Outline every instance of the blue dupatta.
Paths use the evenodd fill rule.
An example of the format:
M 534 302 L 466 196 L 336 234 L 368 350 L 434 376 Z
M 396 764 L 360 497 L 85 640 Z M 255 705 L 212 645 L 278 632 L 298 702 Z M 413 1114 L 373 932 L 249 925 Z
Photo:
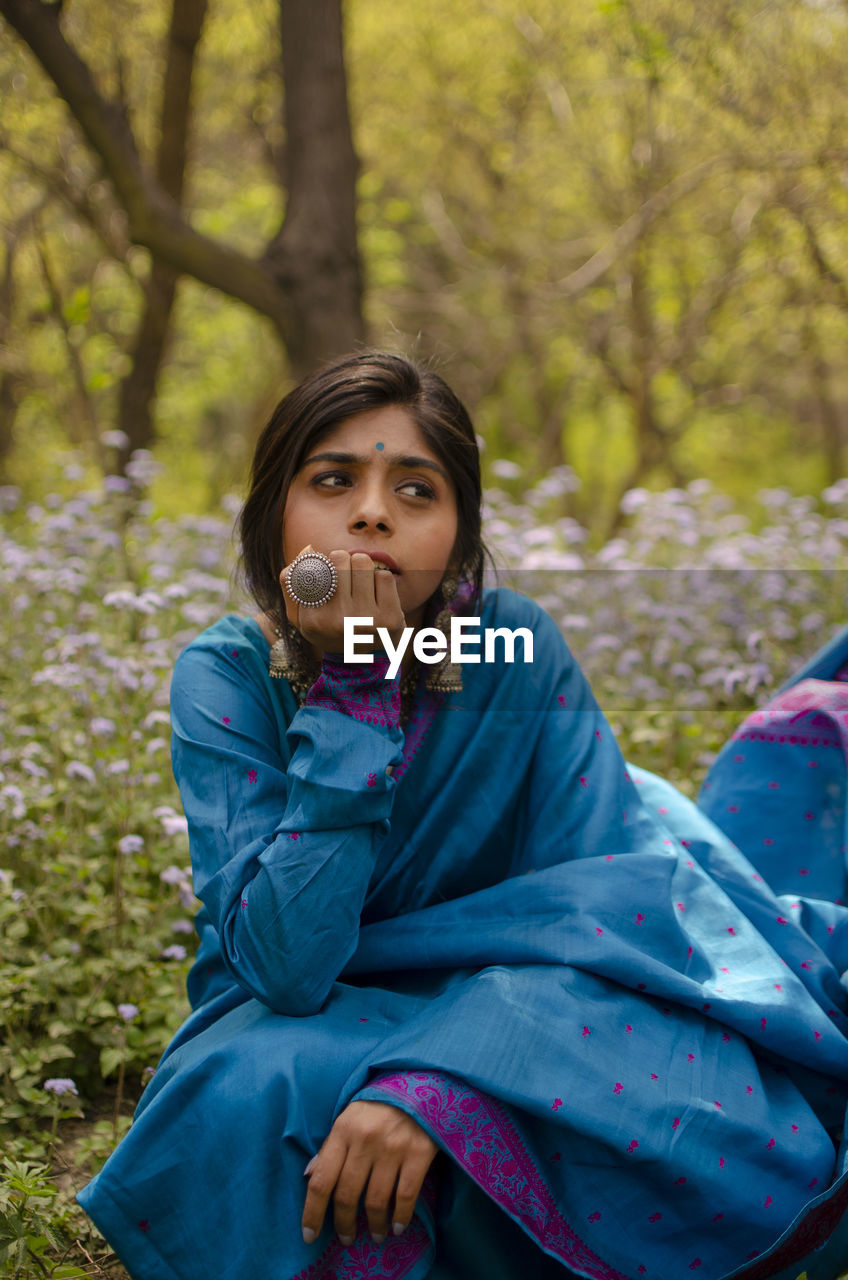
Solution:
M 189 822 L 202 944 L 188 986 L 194 1011 L 163 1057 L 128 1136 L 80 1200 L 138 1280 L 265 1276 L 280 1280 L 391 1277 L 469 1280 L 471 1263 L 456 1262 L 478 1219 L 501 1246 L 486 1275 L 620 1277 L 728 1277 L 830 1280 L 848 1263 L 847 1186 L 841 1133 L 848 1091 L 847 910 L 831 900 L 844 890 L 845 718 L 848 686 L 824 682 L 848 656 L 847 632 L 813 681 L 794 685 L 764 717 L 825 717 L 819 729 L 731 743 L 712 771 L 700 809 L 661 780 L 628 765 L 553 621 L 531 601 L 502 588 L 484 595 L 482 626 L 532 627 L 535 661 L 466 666 L 464 692 L 437 699 L 422 692 L 406 733 L 397 726 L 397 686 L 375 669 L 351 673 L 329 661 L 303 709 L 267 672 L 268 647 L 255 621 L 228 616 L 206 632 L 180 656 L 173 683 L 174 764 Z M 341 1248 L 328 1224 L 313 1247 L 301 1243 L 302 1171 L 340 1111 L 355 1097 L 389 1101 L 413 1114 L 443 1150 L 407 1233 L 375 1246 L 362 1225 L 353 1248 Z

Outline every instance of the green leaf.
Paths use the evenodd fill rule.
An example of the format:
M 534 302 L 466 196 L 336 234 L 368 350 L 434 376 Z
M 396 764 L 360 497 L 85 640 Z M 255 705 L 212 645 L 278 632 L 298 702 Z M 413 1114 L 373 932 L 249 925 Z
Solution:
M 118 1067 L 125 1058 L 125 1050 L 122 1048 L 117 1048 L 109 1046 L 101 1050 L 100 1057 L 100 1065 L 101 1075 L 105 1078 L 112 1074 Z

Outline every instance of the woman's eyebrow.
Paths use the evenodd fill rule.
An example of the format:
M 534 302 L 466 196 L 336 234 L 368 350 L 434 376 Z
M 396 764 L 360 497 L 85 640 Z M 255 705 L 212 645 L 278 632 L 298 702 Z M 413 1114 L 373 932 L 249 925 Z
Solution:
M 417 468 L 426 468 L 436 472 L 449 482 L 449 477 L 443 468 L 432 460 L 415 455 L 395 454 L 380 454 L 389 465 L 412 469 Z M 343 465 L 365 465 L 368 460 L 365 456 L 339 451 L 328 451 L 313 455 L 305 460 L 303 466 L 316 462 L 331 462 Z

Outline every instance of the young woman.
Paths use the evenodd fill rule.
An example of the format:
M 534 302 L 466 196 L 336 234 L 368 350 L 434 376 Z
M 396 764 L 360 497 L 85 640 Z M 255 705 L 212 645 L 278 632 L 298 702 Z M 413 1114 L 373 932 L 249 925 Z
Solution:
M 177 661 L 172 689 L 174 767 L 189 824 L 201 946 L 188 983 L 193 1012 L 164 1055 L 130 1132 L 80 1199 L 137 1280 L 517 1280 L 522 1277 L 832 1279 L 848 1266 L 848 1179 L 840 1134 L 848 1095 L 848 911 L 832 901 L 844 891 L 846 686 L 833 677 L 848 656 L 848 636 L 833 644 L 768 707 L 718 760 L 699 810 L 663 781 L 628 766 L 554 622 L 532 601 L 506 589 L 481 589 L 480 471 L 471 421 L 446 384 L 401 358 L 367 351 L 327 365 L 282 401 L 257 445 L 250 493 L 240 519 L 246 577 L 260 614 L 225 617 L 195 640 Z M 501 632 L 473 663 L 439 657 L 430 626 L 449 634 L 452 618 L 479 618 L 479 635 Z M 344 660 L 346 619 L 371 619 L 358 664 Z

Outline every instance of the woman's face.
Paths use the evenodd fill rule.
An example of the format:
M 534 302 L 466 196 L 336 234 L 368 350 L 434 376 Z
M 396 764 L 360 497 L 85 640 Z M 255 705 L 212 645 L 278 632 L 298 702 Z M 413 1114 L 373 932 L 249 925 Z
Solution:
M 459 528 L 454 483 L 408 413 L 400 406 L 386 406 L 344 419 L 307 453 L 306 460 L 289 487 L 283 518 L 283 554 L 287 565 L 308 545 L 326 554 L 336 550 L 369 552 L 377 559 L 384 557 L 394 572 L 399 597 L 408 625 L 420 626 L 424 605 L 439 585 L 448 568 L 455 568 L 452 558 Z

